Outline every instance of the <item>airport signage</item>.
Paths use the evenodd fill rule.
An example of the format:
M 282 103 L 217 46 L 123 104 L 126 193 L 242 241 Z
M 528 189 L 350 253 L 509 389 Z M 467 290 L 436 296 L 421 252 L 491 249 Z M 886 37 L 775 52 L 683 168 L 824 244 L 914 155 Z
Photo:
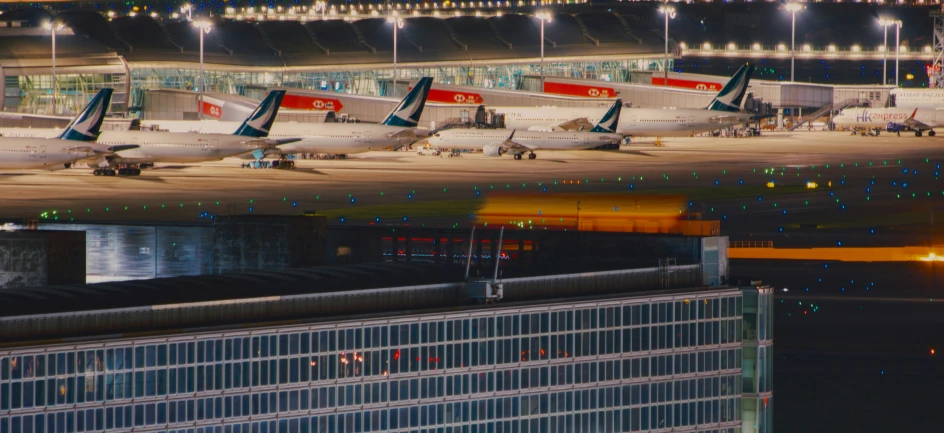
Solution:
M 430 102 L 456 104 L 480 104 L 484 103 L 484 99 L 480 94 L 471 92 L 465 92 L 437 89 L 431 89 L 427 100 Z
M 333 111 L 338 112 L 344 107 L 340 100 L 331 98 L 320 97 L 304 95 L 286 94 L 283 99 L 281 106 L 282 108 L 303 110 L 326 111 Z
M 219 120 L 222 116 L 222 106 L 214 104 L 209 102 L 203 101 L 202 104 L 202 112 L 205 116 L 209 116 Z
M 618 96 L 617 92 L 613 88 L 597 86 L 565 83 L 561 83 L 545 81 L 544 88 L 544 92 L 548 93 L 572 96 L 596 98 L 610 98 Z
M 676 87 L 707 91 L 712 91 L 717 92 L 722 88 L 722 84 L 713 82 L 708 82 L 692 80 L 668 78 L 668 85 L 672 87 Z M 665 78 L 653 76 L 650 83 L 654 85 L 665 86 Z

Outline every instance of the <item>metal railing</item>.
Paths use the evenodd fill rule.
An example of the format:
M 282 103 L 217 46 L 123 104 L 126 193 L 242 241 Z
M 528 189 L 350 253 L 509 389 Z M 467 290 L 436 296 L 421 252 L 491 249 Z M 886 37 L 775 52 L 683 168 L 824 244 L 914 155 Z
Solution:
M 773 248 L 773 241 L 729 241 L 729 248 Z

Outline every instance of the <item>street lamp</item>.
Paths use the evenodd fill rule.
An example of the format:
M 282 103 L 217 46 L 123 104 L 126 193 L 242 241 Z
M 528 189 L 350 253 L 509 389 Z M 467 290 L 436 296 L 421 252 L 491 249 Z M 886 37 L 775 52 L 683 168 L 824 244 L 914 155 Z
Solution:
M 887 56 L 888 46 L 887 48 L 888 30 L 888 26 L 896 26 L 896 66 L 895 71 L 896 77 L 896 87 L 898 84 L 898 67 L 900 47 L 899 41 L 900 29 L 902 25 L 902 21 L 881 18 L 878 22 L 884 29 L 884 44 L 883 75 L 883 85 L 887 84 Z
M 785 6 L 786 10 L 792 13 L 792 31 L 791 54 L 791 67 L 790 80 L 791 82 L 795 81 L 795 35 L 796 13 L 804 8 L 804 6 L 798 3 L 790 3 Z
M 396 89 L 397 81 L 397 37 L 398 29 L 402 29 L 405 23 L 404 20 L 398 17 L 398 13 L 394 11 L 391 16 L 387 18 L 387 21 L 392 24 L 393 38 L 393 90 L 392 88 L 393 97 L 397 97 L 397 87 Z
M 198 105 L 199 119 L 204 119 L 204 93 L 206 86 L 206 81 L 204 69 L 204 35 L 209 33 L 212 28 L 212 22 L 205 20 L 199 20 L 192 22 L 193 27 L 196 28 L 199 34 L 199 41 L 200 77 L 201 82 L 198 91 Z
M 664 85 L 667 86 L 668 84 L 667 70 L 668 64 L 668 45 L 669 37 L 668 33 L 669 25 L 669 18 L 674 19 L 676 15 L 676 10 L 672 7 L 666 6 L 662 6 L 657 10 L 664 15 L 665 19 L 665 49 L 663 69 L 664 71 Z
M 544 62 L 544 46 L 545 42 L 544 31 L 544 26 L 545 22 L 552 23 L 552 13 L 544 11 L 536 13 L 535 17 L 539 19 L 540 23 L 540 66 L 541 88 L 542 93 L 544 90 L 545 77 Z
M 52 111 L 54 115 L 57 113 L 57 104 L 58 88 L 57 83 L 56 60 L 56 32 L 64 28 L 64 24 L 57 22 L 48 22 L 44 24 L 44 28 L 51 31 L 51 46 L 52 50 L 51 59 L 51 67 L 52 81 L 51 79 L 53 93 L 52 106 Z

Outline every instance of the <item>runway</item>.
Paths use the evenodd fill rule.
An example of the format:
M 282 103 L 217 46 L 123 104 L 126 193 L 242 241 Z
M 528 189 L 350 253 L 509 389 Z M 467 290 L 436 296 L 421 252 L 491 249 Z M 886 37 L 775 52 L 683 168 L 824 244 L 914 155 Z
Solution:
M 296 170 L 243 169 L 236 158 L 197 165 L 159 165 L 137 177 L 95 177 L 86 168 L 55 171 L 16 171 L 0 173 L 0 217 L 10 219 L 42 215 L 47 219 L 86 221 L 160 221 L 209 222 L 210 216 L 232 214 L 288 214 L 312 211 L 329 215 L 329 224 L 397 224 L 461 225 L 469 223 L 468 208 L 494 190 L 551 194 L 555 192 L 624 192 L 638 194 L 665 192 L 687 195 L 692 201 L 692 210 L 722 221 L 722 231 L 733 238 L 780 237 L 780 242 L 793 242 L 788 236 L 812 228 L 803 241 L 812 242 L 819 236 L 834 237 L 833 233 L 854 233 L 850 239 L 879 227 L 889 244 L 900 243 L 897 237 L 919 235 L 915 229 L 901 230 L 893 227 L 914 227 L 929 221 L 930 211 L 944 199 L 944 188 L 938 180 L 939 165 L 944 159 L 944 138 L 903 136 L 858 137 L 845 132 L 805 132 L 771 133 L 755 138 L 668 138 L 663 147 L 653 146 L 653 139 L 639 139 L 617 151 L 537 152 L 537 160 L 487 157 L 478 153 L 455 158 L 418 155 L 414 152 L 375 152 L 353 155 L 344 160 L 298 160 Z M 805 189 L 808 180 L 820 184 L 816 190 Z M 767 188 L 768 181 L 775 181 L 775 188 Z

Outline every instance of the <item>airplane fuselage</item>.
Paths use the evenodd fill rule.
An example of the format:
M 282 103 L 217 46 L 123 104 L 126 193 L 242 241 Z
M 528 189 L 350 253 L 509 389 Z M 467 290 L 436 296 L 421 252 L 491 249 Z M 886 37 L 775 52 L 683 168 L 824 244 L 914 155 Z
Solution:
M 0 138 L 0 169 L 54 169 L 65 168 L 65 165 L 87 157 L 93 153 L 90 149 L 99 146 L 94 143 L 86 143 L 56 139 L 36 138 Z
M 280 151 L 284 154 L 313 153 L 324 154 L 350 154 L 394 148 L 412 143 L 417 139 L 412 128 L 391 126 L 379 124 L 353 123 L 274 123 L 268 137 L 277 139 L 288 138 L 300 138 L 300 141 L 279 146 Z M 144 123 L 173 132 L 230 133 L 238 127 L 238 122 L 208 121 L 152 121 Z
M 594 133 L 589 132 L 569 131 L 552 132 L 515 130 L 512 140 L 530 150 L 556 151 L 579 150 L 589 149 L 620 142 L 622 137 L 618 134 Z M 511 134 L 512 130 L 494 129 L 453 129 L 438 132 L 429 138 L 428 143 L 432 146 L 439 148 L 462 150 L 481 150 L 489 145 L 500 145 L 506 141 Z
M 944 113 L 938 113 L 937 110 L 914 108 L 846 108 L 833 118 L 834 124 L 838 126 L 872 128 L 885 128 L 890 123 L 906 124 L 913 116 L 915 121 L 925 124 L 929 127 L 934 128 L 944 124 Z
M 179 133 L 156 131 L 103 131 L 98 139 L 98 143 L 109 146 L 120 145 L 138 145 L 138 148 L 123 150 L 115 153 L 122 163 L 148 163 L 161 162 L 190 163 L 216 160 L 253 151 L 261 147 L 257 140 L 254 145 L 251 138 L 225 134 Z
M 623 108 L 620 115 L 617 133 L 630 136 L 653 137 L 688 136 L 694 134 L 713 131 L 748 122 L 751 116 L 745 114 L 699 109 L 662 109 L 640 108 Z M 589 124 L 596 124 L 607 110 L 598 108 L 540 107 L 487 107 L 505 115 L 505 126 L 509 129 L 552 129 L 561 124 L 577 119 L 587 119 Z

